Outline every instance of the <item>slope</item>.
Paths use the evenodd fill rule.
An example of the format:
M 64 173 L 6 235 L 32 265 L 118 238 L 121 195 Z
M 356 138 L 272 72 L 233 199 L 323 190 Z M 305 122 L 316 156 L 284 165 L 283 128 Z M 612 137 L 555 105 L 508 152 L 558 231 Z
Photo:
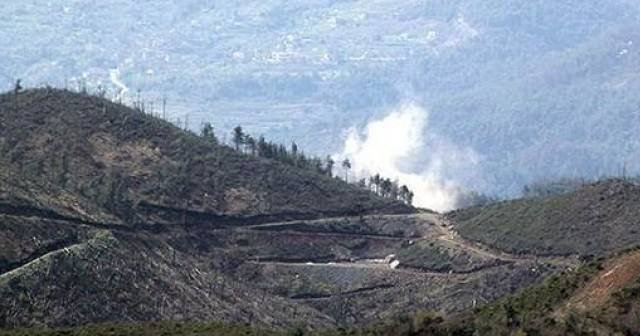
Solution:
M 427 309 L 450 316 L 499 299 L 561 270 L 568 277 L 579 260 L 565 254 L 604 255 L 634 243 L 640 187 L 620 180 L 600 182 L 571 194 L 541 199 L 521 200 L 459 211 L 443 217 L 433 213 L 413 214 L 413 208 L 380 198 L 338 180 L 230 150 L 153 117 L 97 97 L 47 88 L 0 96 L 0 140 L 2 156 L 0 182 L 0 327 L 79 325 L 98 322 L 168 320 L 206 320 L 284 328 L 302 325 L 309 328 L 361 324 Z M 536 305 L 547 306 L 569 297 L 586 278 L 579 274 L 577 278 L 551 278 L 561 284 L 546 292 Z
M 638 264 L 640 253 L 636 248 L 605 259 L 601 259 L 549 279 L 543 283 L 521 291 L 514 295 L 482 308 L 469 317 L 449 323 L 467 324 L 467 332 L 473 330 L 482 335 L 510 335 L 516 332 L 537 335 L 612 335 L 616 334 L 635 335 L 640 331 L 640 325 L 637 318 L 640 307 L 637 302 L 640 295 L 640 271 Z M 464 330 L 464 326 L 457 329 Z
M 61 326 L 80 325 L 92 322 L 180 320 L 196 320 L 223 321 L 229 323 L 250 323 L 256 325 L 285 328 L 294 328 L 304 319 L 306 327 L 326 327 L 334 324 L 330 318 L 312 309 L 273 296 L 265 295 L 245 284 L 234 281 L 212 268 L 202 268 L 194 257 L 177 251 L 162 241 L 147 235 L 133 235 L 101 230 L 96 232 L 89 239 L 51 251 L 27 263 L 0 275 L 0 325 L 5 328 L 32 326 Z
M 458 313 L 481 303 L 491 302 L 567 267 L 553 259 L 508 255 L 468 242 L 445 229 L 438 214 L 369 216 L 235 226 L 166 226 L 161 230 L 119 225 L 109 226 L 74 222 L 56 217 L 46 217 L 47 213 L 0 214 L 0 260 L 4 260 L 0 276 L 0 294 L 4 299 L 0 306 L 0 327 L 74 326 L 101 322 L 167 320 L 219 321 L 229 323 L 250 323 L 259 327 L 284 328 L 320 328 L 337 325 L 360 325 L 422 309 L 436 310 L 444 314 Z M 392 259 L 400 264 L 390 265 Z
M 357 335 L 368 336 L 465 335 L 559 335 L 636 335 L 640 329 L 637 318 L 640 307 L 637 300 L 640 296 L 640 275 L 637 268 L 637 263 L 630 265 L 629 260 L 637 260 L 639 253 L 637 249 L 619 254 L 606 260 L 595 261 L 550 277 L 543 282 L 521 290 L 498 301 L 458 315 L 443 318 L 429 312 L 412 313 L 411 317 L 395 317 L 361 328 L 303 332 L 299 330 L 298 334 L 321 336 L 336 336 Z M 146 335 L 162 332 L 169 335 L 197 334 L 202 335 L 219 335 L 223 330 L 231 334 L 237 328 L 216 324 L 189 323 L 185 324 L 160 323 L 148 324 L 139 323 L 135 324 L 123 324 L 92 325 L 71 329 L 47 330 L 28 329 L 6 332 L 5 335 L 82 335 L 89 331 L 97 335 Z M 592 286 L 612 272 L 633 274 L 617 284 L 597 305 L 578 309 L 567 309 L 591 291 Z M 264 331 L 254 329 L 243 331 L 249 335 L 266 333 Z M 276 335 L 291 334 L 283 332 Z
M 515 200 L 457 211 L 448 214 L 448 218 L 455 223 L 456 230 L 466 237 L 505 250 L 518 253 L 534 253 L 540 255 L 563 255 L 578 254 L 582 256 L 601 256 L 636 245 L 640 238 L 640 207 L 640 186 L 629 181 L 619 180 L 607 180 L 588 185 L 573 193 L 540 198 Z
M 216 145 L 159 119 L 101 98 L 52 89 L 41 89 L 0 96 L 0 152 L 2 156 L 4 184 L 5 195 L 35 204 L 47 203 L 49 208 L 71 208 L 78 218 L 89 212 L 97 220 L 126 225 L 167 223 L 223 221 L 232 215 L 247 219 L 305 217 L 373 212 L 412 212 L 408 206 L 385 200 L 340 181 L 272 161 L 238 153 L 229 148 Z M 60 197 L 60 193 L 71 194 L 69 198 Z
M 0 95 L 0 298 L 0 327 L 78 325 L 94 322 L 172 320 L 206 320 L 291 328 L 303 322 L 308 329 L 335 325 L 335 320 L 312 307 L 264 291 L 246 280 L 233 278 L 232 269 L 246 261 L 245 253 L 234 244 L 219 246 L 226 236 L 223 232 L 270 221 L 383 213 L 413 213 L 414 209 L 401 203 L 388 200 L 334 178 L 232 150 L 154 117 L 99 97 L 48 88 Z
M 603 269 L 570 299 L 562 309 L 559 315 L 565 317 L 569 311 L 586 312 L 602 308 L 606 303 L 612 299 L 614 294 L 621 291 L 637 280 L 640 280 L 640 252 L 636 251 L 610 260 L 602 266 Z

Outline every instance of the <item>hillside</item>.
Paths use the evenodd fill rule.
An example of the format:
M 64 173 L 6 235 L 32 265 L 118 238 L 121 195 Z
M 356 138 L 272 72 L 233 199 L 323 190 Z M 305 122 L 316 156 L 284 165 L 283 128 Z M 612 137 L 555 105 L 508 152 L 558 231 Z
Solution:
M 473 243 L 455 234 L 439 214 L 427 211 L 418 213 L 406 204 L 379 197 L 363 189 L 328 176 L 233 150 L 146 114 L 95 96 L 54 89 L 41 89 L 0 95 L 0 141 L 1 157 L 0 182 L 0 328 L 78 326 L 93 323 L 167 321 L 217 321 L 227 323 L 245 323 L 264 328 L 295 328 L 312 329 L 365 324 L 426 308 L 447 314 L 462 312 L 480 303 L 491 302 L 576 263 L 570 258 L 520 257 Z
M 168 223 L 176 224 L 182 219 L 189 222 L 226 222 L 233 216 L 250 217 L 259 221 L 263 218 L 297 218 L 378 212 L 412 212 L 409 207 L 383 199 L 340 181 L 272 161 L 238 153 L 225 146 L 218 146 L 168 123 L 101 98 L 52 89 L 38 89 L 20 93 L 16 101 L 11 93 L 0 96 L 0 145 L 3 161 L 1 190 L 6 197 L 35 206 L 45 204 L 48 209 L 65 209 L 77 217 L 95 221 L 129 226 Z
M 563 329 L 576 318 L 590 328 L 633 331 L 638 261 L 636 254 L 618 255 L 612 254 L 637 244 L 637 206 L 640 202 L 640 186 L 626 180 L 609 180 L 587 185 L 573 193 L 503 202 L 441 215 L 385 199 L 334 178 L 237 151 L 178 128 L 169 123 L 101 98 L 62 90 L 42 89 L 0 95 L 0 148 L 2 152 L 0 175 L 0 324 L 9 334 L 37 332 L 15 328 L 78 327 L 64 332 L 152 333 L 158 329 L 178 334 L 261 333 L 261 329 L 296 330 L 342 334 L 339 328 L 356 327 L 364 334 L 466 333 L 478 330 L 483 334 L 507 333 L 523 326 L 556 332 L 546 322 L 553 317 Z M 606 262 L 584 263 L 591 257 L 613 256 Z M 602 320 L 590 318 L 596 308 L 602 310 Z M 505 326 L 504 315 L 515 314 Z
M 125 321 L 192 320 L 222 321 L 286 327 L 290 328 L 298 324 L 301 319 L 307 320 L 310 326 L 332 326 L 332 320 L 314 310 L 274 297 L 266 296 L 246 284 L 238 283 L 213 269 L 199 266 L 193 257 L 177 251 L 165 242 L 146 235 L 129 235 L 117 232 L 99 231 L 86 239 L 68 243 L 27 263 L 0 275 L 0 323 L 3 327 L 18 326 L 46 326 L 79 325 L 91 322 Z M 274 308 L 269 310 L 254 306 L 258 301 L 260 305 Z
M 575 192 L 542 198 L 524 199 L 498 203 L 483 207 L 477 207 L 453 212 L 447 215 L 454 224 L 457 231 L 467 238 L 515 253 L 532 253 L 540 255 L 562 255 L 605 256 L 613 252 L 635 246 L 640 239 L 640 207 L 640 186 L 630 182 L 616 179 L 603 181 L 588 185 Z
M 516 334 L 541 335 L 636 335 L 640 329 L 638 318 L 640 291 L 640 253 L 636 248 L 583 266 L 550 278 L 541 284 L 520 291 L 516 294 L 477 310 L 473 313 L 447 322 L 440 328 L 442 334 L 456 334 L 460 335 L 476 333 L 482 335 L 512 335 Z
M 145 335 L 154 335 L 161 332 L 172 335 L 194 335 L 211 336 L 240 334 L 245 335 L 274 335 L 344 336 L 349 335 L 372 336 L 423 336 L 510 335 L 635 335 L 640 329 L 638 322 L 638 300 L 640 296 L 640 251 L 633 249 L 605 259 L 601 259 L 547 278 L 544 282 L 521 290 L 496 302 L 453 316 L 444 318 L 431 312 L 423 311 L 382 321 L 365 327 L 346 329 L 316 331 L 274 332 L 253 328 L 207 323 L 130 323 L 90 325 L 81 327 L 51 330 L 25 329 L 4 332 L 0 331 L 0 335 L 14 336 L 31 335 L 53 336 L 64 335 Z M 592 301 L 585 306 L 585 301 Z
M 172 227 L 156 233 L 137 228 L 115 227 L 108 229 L 30 214 L 26 216 L 1 214 L 0 229 L 3 244 L 2 255 L 4 262 L 0 275 L 0 327 L 75 326 L 91 323 L 122 321 L 187 320 L 243 323 L 272 328 L 323 328 L 339 325 L 361 325 L 422 309 L 431 309 L 447 314 L 465 311 L 478 303 L 491 302 L 573 264 L 571 260 L 520 257 L 491 251 L 451 236 L 438 217 L 418 215 L 371 216 L 284 223 L 215 227 L 200 226 Z M 389 265 L 391 255 L 401 265 L 395 269 Z

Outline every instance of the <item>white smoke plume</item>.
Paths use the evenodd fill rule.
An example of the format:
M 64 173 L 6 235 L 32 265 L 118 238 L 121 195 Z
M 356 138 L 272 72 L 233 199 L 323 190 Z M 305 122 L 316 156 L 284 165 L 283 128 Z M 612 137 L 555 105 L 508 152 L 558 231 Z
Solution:
M 378 173 L 385 178 L 397 179 L 400 184 L 406 184 L 415 194 L 414 205 L 438 211 L 446 211 L 455 209 L 462 190 L 462 183 L 478 176 L 475 170 L 479 163 L 479 158 L 473 150 L 460 148 L 428 131 L 428 111 L 416 103 L 407 103 L 393 110 L 384 118 L 370 122 L 363 131 L 353 128 L 349 131 L 342 154 L 337 155 L 340 159 L 349 158 L 352 163 L 354 174 L 359 178 L 371 176 Z
M 129 88 L 121 81 L 120 76 L 120 71 L 119 68 L 117 68 L 109 70 L 110 80 L 117 88 L 116 100 L 121 99 L 123 99 L 129 90 Z

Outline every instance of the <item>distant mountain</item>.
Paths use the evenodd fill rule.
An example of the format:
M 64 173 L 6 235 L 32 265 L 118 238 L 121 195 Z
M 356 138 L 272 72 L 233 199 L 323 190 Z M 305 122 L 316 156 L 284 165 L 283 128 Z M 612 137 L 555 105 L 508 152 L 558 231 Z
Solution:
M 316 153 L 340 152 L 346 128 L 362 125 L 405 100 L 413 100 L 431 109 L 430 131 L 476 152 L 482 159 L 477 168 L 483 178 L 468 179 L 453 172 L 444 177 L 484 192 L 514 194 L 525 183 L 545 177 L 614 174 L 627 162 L 627 169 L 638 173 L 640 100 L 640 6 L 634 1 L 616 0 L 605 3 L 596 0 L 526 1 L 415 0 L 407 1 L 346 1 L 324 0 L 311 3 L 284 1 L 150 1 L 97 3 L 88 1 L 56 2 L 40 0 L 5 4 L 0 10 L 3 21 L 0 36 L 0 82 L 8 89 L 15 78 L 23 78 L 28 85 L 53 84 L 58 86 L 100 88 L 135 98 L 137 90 L 159 110 L 163 96 L 167 96 L 168 112 L 174 120 L 188 113 L 193 129 L 203 120 L 212 120 L 222 133 L 241 123 L 252 132 L 287 142 L 293 139 Z

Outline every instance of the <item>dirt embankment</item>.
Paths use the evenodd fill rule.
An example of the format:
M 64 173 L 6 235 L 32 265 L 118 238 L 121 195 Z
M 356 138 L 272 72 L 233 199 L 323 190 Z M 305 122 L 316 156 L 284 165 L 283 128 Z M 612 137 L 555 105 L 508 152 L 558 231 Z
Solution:
M 563 308 L 558 311 L 557 316 L 563 316 L 572 311 L 582 312 L 591 311 L 602 306 L 611 298 L 613 294 L 623 289 L 633 281 L 640 278 L 640 250 L 612 260 L 604 265 L 604 269 L 600 272 L 571 298 Z

